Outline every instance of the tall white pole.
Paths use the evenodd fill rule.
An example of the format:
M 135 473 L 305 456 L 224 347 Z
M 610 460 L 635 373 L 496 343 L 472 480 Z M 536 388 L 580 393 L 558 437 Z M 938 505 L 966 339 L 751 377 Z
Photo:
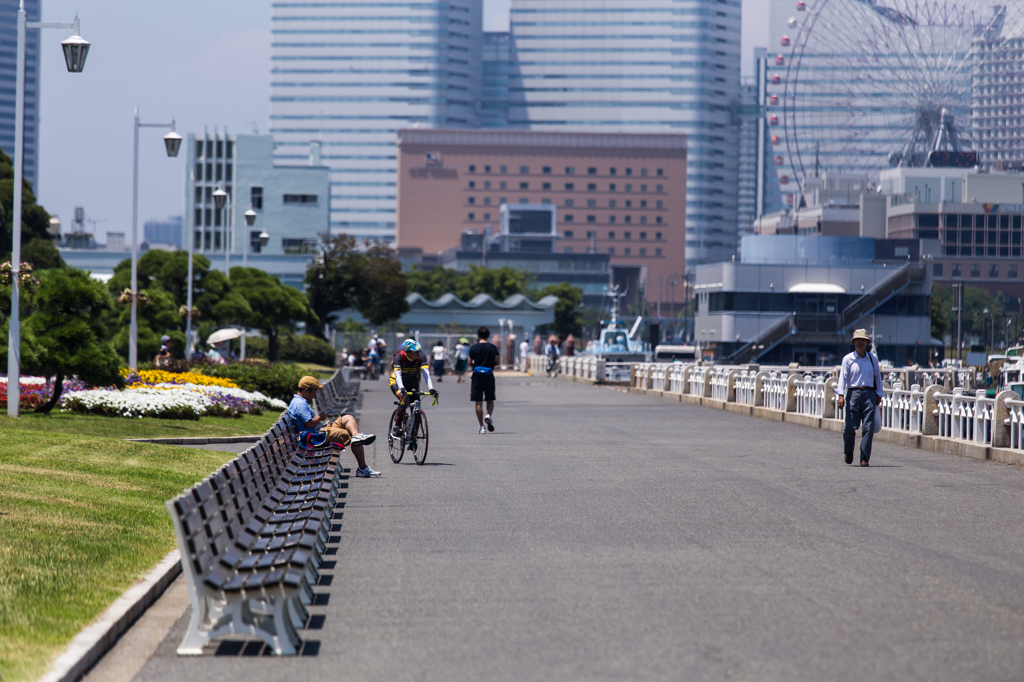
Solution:
M 131 370 L 137 370 L 137 268 L 138 252 L 137 245 L 138 182 L 139 134 L 140 123 L 138 106 L 136 104 L 133 123 L 134 146 L 133 151 L 133 196 L 132 229 L 131 278 L 131 313 L 129 333 L 129 366 Z
M 14 172 L 12 227 L 12 290 L 11 313 L 9 324 L 8 381 L 8 417 L 19 417 L 20 393 L 20 286 L 21 230 L 24 136 L 24 109 L 25 87 L 24 79 L 25 63 L 26 14 L 23 0 L 19 7 L 17 28 L 15 127 Z
M 187 229 L 188 256 L 187 275 L 186 350 L 186 360 L 190 361 L 193 348 L 192 329 L 193 267 L 193 254 L 195 234 L 194 233 L 194 227 Z M 187 224 L 191 223 L 192 216 L 184 216 L 183 221 L 183 237 L 185 232 Z M 194 170 L 190 170 L 190 176 L 193 181 L 188 188 L 190 192 L 195 180 Z
M 233 231 L 229 225 L 231 213 L 231 198 L 229 194 L 223 210 L 224 230 L 225 264 L 225 276 L 230 277 L 230 259 L 231 237 Z

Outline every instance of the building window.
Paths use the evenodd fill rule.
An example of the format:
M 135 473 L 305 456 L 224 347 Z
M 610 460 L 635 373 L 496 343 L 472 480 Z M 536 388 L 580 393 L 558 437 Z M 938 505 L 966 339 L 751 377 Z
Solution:
M 468 202 L 470 205 L 474 205 L 475 203 L 475 197 L 470 197 L 468 198 Z
M 490 173 L 491 171 L 491 166 L 487 165 L 484 168 L 484 172 L 486 173 Z
M 625 249 L 624 247 L 624 255 L 629 256 L 631 255 L 631 249 L 630 247 L 626 247 Z
M 568 191 L 573 191 L 574 189 L 574 183 L 566 183 L 565 186 L 565 190 Z
M 648 190 L 647 186 L 646 184 L 642 184 L 640 187 L 640 191 L 643 192 L 647 192 Z M 645 206 L 647 204 L 641 204 Z
M 213 214 L 214 222 L 214 227 L 220 227 L 222 222 L 222 210 L 215 210 Z
M 491 214 L 489 213 L 484 213 L 483 215 L 483 219 L 484 221 L 488 221 L 491 220 Z
M 194 241 L 194 249 L 201 249 L 202 245 L 202 234 L 199 230 L 194 233 L 195 236 Z
M 318 205 L 318 195 L 302 194 L 286 194 L 282 196 L 284 205 Z
M 596 216 L 592 215 L 588 215 L 587 218 L 587 222 L 590 223 L 595 223 L 596 221 Z
M 250 191 L 250 201 L 252 209 L 258 211 L 263 209 L 263 187 L 253 186 Z
M 629 240 L 631 239 L 631 232 L 627 231 L 628 232 L 624 232 L 624 239 Z
M 641 176 L 647 176 L 648 174 L 648 169 L 644 168 L 645 169 L 641 169 Z
M 657 168 L 656 175 L 659 177 L 663 177 L 664 174 L 662 169 L 659 168 L 658 170 Z
M 221 181 L 223 176 L 223 166 L 218 163 L 215 167 L 216 181 Z
M 285 254 L 314 254 L 318 252 L 318 240 L 314 239 L 306 239 L 282 238 L 282 248 Z
M 212 210 L 208 208 L 204 210 L 204 226 L 210 226 L 212 222 Z
M 551 174 L 553 168 L 549 167 L 543 167 L 542 169 L 542 173 L 545 174 Z
M 662 224 L 663 220 L 661 216 L 657 216 L 656 219 L 656 224 Z
M 617 204 L 616 200 L 610 200 L 609 203 L 609 208 L 616 208 Z
M 546 182 L 542 183 L 542 189 L 545 190 L 550 190 L 551 188 L 551 183 L 549 182 Z
M 202 226 L 202 208 L 195 208 L 195 220 L 194 225 L 198 227 L 198 226 Z
M 518 187 L 522 190 L 528 190 L 529 188 L 529 183 L 525 182 L 521 182 Z
M 586 234 L 587 239 L 591 239 L 596 237 L 596 231 L 588 230 Z
M 203 148 L 204 144 L 202 140 L 196 140 L 196 150 L 195 154 L 197 158 L 202 157 L 203 155 Z
M 211 232 L 204 232 L 204 250 L 210 250 L 211 246 Z
M 939 263 L 933 264 L 933 277 L 943 277 L 943 264 Z
M 563 251 L 564 253 L 568 254 L 572 254 L 573 252 L 573 248 L 571 247 L 565 247 Z
M 568 239 L 572 239 L 574 236 L 574 232 L 570 230 L 566 230 L 564 233 L 564 237 Z
M 507 182 L 503 181 L 499 183 L 499 188 L 503 190 L 507 189 Z
M 195 189 L 195 198 L 194 200 L 196 204 L 201 204 L 203 200 L 203 188 L 198 186 Z
M 662 193 L 663 191 L 663 185 L 657 185 L 656 188 L 656 192 L 658 193 Z
M 995 264 L 989 265 L 989 279 L 998 279 L 1000 276 L 1000 270 L 999 265 Z
M 952 264 L 952 271 L 951 276 L 954 278 L 961 278 L 962 274 L 961 265 L 959 264 Z
M 574 199 L 566 199 L 564 203 L 565 207 L 573 207 L 574 205 Z
M 575 171 L 575 167 L 566 167 L 565 170 L 565 174 L 568 175 L 574 175 Z
M 616 237 L 616 232 L 612 231 L 611 230 L 608 234 L 608 239 L 610 240 L 614 240 Z
M 646 208 L 647 206 L 647 201 L 645 200 L 641 200 L 640 203 L 640 207 L 642 208 Z
M 657 257 L 661 257 L 662 255 L 662 249 L 660 248 L 656 248 L 655 250 L 655 254 Z
M 226 144 L 226 158 L 231 159 L 233 156 L 233 141 L 227 139 Z
M 625 192 L 629 193 L 632 192 L 632 184 L 626 184 L 625 187 Z
M 223 140 L 217 140 L 216 145 L 216 158 L 223 158 Z
M 218 232 L 213 233 L 214 240 L 213 249 L 216 250 L 221 250 L 221 234 L 222 233 Z
M 647 233 L 645 232 L 640 232 L 639 234 L 639 238 L 642 240 L 646 240 L 647 238 Z
M 646 248 L 640 248 L 639 253 L 640 256 L 645 256 L 647 255 L 647 251 Z
M 231 182 L 233 178 L 232 177 L 233 173 L 232 172 L 232 164 L 228 163 L 225 167 L 225 179 L 227 182 Z
M 609 247 L 608 250 L 608 254 L 611 255 L 615 255 L 615 247 Z
M 197 161 L 195 169 L 195 180 L 199 182 L 203 181 L 203 164 Z
M 570 223 L 574 222 L 574 215 L 570 214 L 568 214 L 563 217 L 563 221 Z
M 468 184 L 469 189 L 475 189 L 475 183 L 474 181 L 470 181 Z
M 528 204 L 529 202 L 528 198 L 524 198 L 526 197 L 520 199 L 520 204 Z
M 905 258 L 909 256 L 909 246 L 896 246 L 894 249 L 894 256 L 897 258 Z
M 970 278 L 980 278 L 981 274 L 980 275 L 981 270 L 980 265 L 970 265 Z
M 476 171 L 476 166 L 474 165 L 470 165 L 469 168 L 469 173 L 475 173 Z
M 1014 264 L 1010 264 L 1012 265 L 1008 265 L 1008 270 L 1007 275 L 1008 279 L 1016 280 L 1018 276 L 1018 266 Z
M 645 216 L 641 216 L 640 219 L 640 223 L 642 224 L 646 224 L 647 222 L 647 217 Z
M 587 206 L 590 207 L 596 207 L 596 200 L 592 199 L 588 200 L 587 201 Z
M 632 174 L 632 170 L 631 168 L 627 168 L 625 169 L 625 173 L 627 176 L 631 176 Z
M 541 200 L 541 204 L 544 205 L 549 205 L 551 204 L 551 200 L 549 198 L 545 198 Z
M 588 191 L 596 191 L 597 187 L 596 183 L 589 183 L 587 187 Z
M 617 170 L 615 170 L 617 169 L 613 167 L 609 169 L 609 174 L 612 175 L 616 175 Z
M 597 175 L 597 168 L 596 168 L 590 167 L 592 168 L 588 168 L 588 175 Z
M 615 185 L 614 183 L 609 185 L 609 191 L 614 192 L 616 191 L 616 183 Z
M 213 181 L 213 163 L 206 163 L 206 181 Z
M 658 240 L 662 240 L 663 236 L 661 232 L 657 232 L 656 234 L 655 232 L 655 239 Z
M 507 173 L 507 166 L 504 166 L 504 165 L 500 167 L 500 173 L 504 174 Z
M 489 197 L 485 197 L 484 200 L 484 205 L 490 205 L 491 203 L 491 198 Z
M 213 148 L 214 143 L 213 140 L 206 140 L 206 151 L 205 158 L 213 158 L 214 154 L 213 152 L 214 146 Z
M 521 166 L 519 170 L 520 174 L 529 174 L 529 167 L 527 166 Z
M 663 202 L 660 200 L 659 199 L 656 203 L 656 208 L 658 209 L 662 209 L 663 207 Z
M 609 217 L 608 221 L 610 224 L 614 224 L 616 221 L 616 216 L 612 215 L 610 216 Z
M 475 220 L 475 213 L 469 213 L 468 216 L 468 220 L 472 221 Z
M 486 181 L 484 184 L 484 188 L 487 189 L 491 189 L 491 183 L 490 181 Z
M 499 199 L 499 203 L 500 205 L 504 205 L 507 203 L 507 199 L 504 197 L 503 197 Z
M 624 217 L 624 222 L 629 223 L 631 223 L 631 216 L 628 215 Z

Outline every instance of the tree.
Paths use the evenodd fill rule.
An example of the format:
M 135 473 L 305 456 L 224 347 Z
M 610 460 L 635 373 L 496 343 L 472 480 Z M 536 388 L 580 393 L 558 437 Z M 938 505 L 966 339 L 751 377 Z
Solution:
M 565 338 L 570 334 L 578 336 L 582 334 L 583 324 L 582 306 L 583 292 L 581 288 L 564 282 L 546 286 L 538 292 L 538 297 L 553 296 L 559 297 L 555 307 L 555 316 L 552 328 L 559 337 Z
M 470 300 L 481 293 L 486 294 L 500 302 L 515 294 L 528 295 L 532 277 L 527 271 L 507 266 L 489 269 L 479 266 L 471 265 L 468 272 L 462 273 L 451 269 L 436 267 L 429 271 L 413 271 L 407 275 L 411 290 L 431 300 L 435 300 L 446 293 L 452 293 L 463 300 Z
M 11 158 L 0 149 L 0 254 L 4 254 L 3 260 L 8 260 L 13 247 L 13 232 L 11 224 L 13 209 L 14 170 Z M 21 234 L 22 244 L 26 246 L 36 239 L 51 241 L 48 233 L 50 216 L 44 208 L 36 203 L 36 198 L 28 180 L 23 178 L 22 193 L 22 217 Z M 30 262 L 25 257 L 23 252 L 22 262 Z
M 75 268 L 61 268 L 42 271 L 39 275 L 40 285 L 29 301 L 30 314 L 27 318 L 23 330 L 33 352 L 28 356 L 23 355 L 23 369 L 28 373 L 55 377 L 52 398 L 36 411 L 48 414 L 58 403 L 62 394 L 64 378 L 76 376 L 86 383 L 101 386 L 124 386 L 120 374 L 120 361 L 110 343 L 104 340 L 100 312 L 110 309 L 111 301 L 102 284 L 90 278 L 89 273 Z
M 326 244 L 322 257 L 309 266 L 305 277 L 311 310 L 319 325 L 307 324 L 308 332 L 323 336 L 323 326 L 334 321 L 336 311 L 355 308 L 376 326 L 397 319 L 409 309 L 405 299 L 408 294 L 409 285 L 393 250 L 385 245 L 366 243 L 360 246 L 352 236 L 340 235 Z
M 137 352 L 139 358 L 154 357 L 159 350 L 161 337 L 166 334 L 174 339 L 176 351 L 181 352 L 184 348 L 185 337 L 180 328 L 180 314 L 172 296 L 159 288 L 153 287 L 139 292 L 147 297 L 137 303 Z M 114 346 L 123 357 L 128 357 L 131 308 L 130 301 L 122 304 L 118 319 L 118 330 L 114 337 Z
M 296 323 L 305 320 L 318 320 L 305 294 L 281 283 L 279 279 L 261 270 L 253 268 L 236 267 L 231 269 L 231 286 L 246 300 L 252 312 L 246 321 L 247 326 L 259 329 L 266 335 L 268 342 L 268 359 L 275 363 L 280 355 L 279 340 L 281 331 L 292 331 Z

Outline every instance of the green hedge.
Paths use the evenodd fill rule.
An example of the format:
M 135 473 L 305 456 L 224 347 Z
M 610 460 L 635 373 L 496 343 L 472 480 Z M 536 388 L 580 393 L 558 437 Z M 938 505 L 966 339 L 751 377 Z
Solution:
M 284 361 L 299 362 L 317 364 L 331 367 L 335 367 L 335 350 L 327 341 L 311 335 L 285 336 L 280 338 L 279 360 Z M 268 342 L 265 338 L 251 337 L 246 340 L 246 351 L 247 357 L 266 359 L 268 355 Z
M 285 364 L 264 365 L 266 364 L 237 363 L 229 365 L 207 365 L 194 368 L 205 375 L 230 379 L 246 391 L 258 391 L 272 397 L 288 402 L 296 392 L 299 379 L 307 373 L 295 365 Z

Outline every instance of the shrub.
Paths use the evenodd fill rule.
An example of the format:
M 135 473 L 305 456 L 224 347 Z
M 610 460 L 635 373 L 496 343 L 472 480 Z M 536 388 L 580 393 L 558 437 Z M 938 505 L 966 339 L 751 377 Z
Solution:
M 299 336 L 289 335 L 281 338 L 280 345 L 280 360 L 285 361 L 310 363 L 333 367 L 335 363 L 335 350 L 327 341 L 311 335 L 303 335 Z M 264 359 L 268 357 L 269 345 L 266 339 L 258 337 L 247 338 L 246 353 L 248 357 Z
M 306 374 L 302 369 L 293 365 L 278 364 L 274 365 L 264 365 L 245 363 L 238 363 L 230 365 L 207 365 L 197 369 L 204 375 L 229 379 L 245 391 L 259 392 L 271 397 L 288 402 L 297 390 L 298 381 Z

